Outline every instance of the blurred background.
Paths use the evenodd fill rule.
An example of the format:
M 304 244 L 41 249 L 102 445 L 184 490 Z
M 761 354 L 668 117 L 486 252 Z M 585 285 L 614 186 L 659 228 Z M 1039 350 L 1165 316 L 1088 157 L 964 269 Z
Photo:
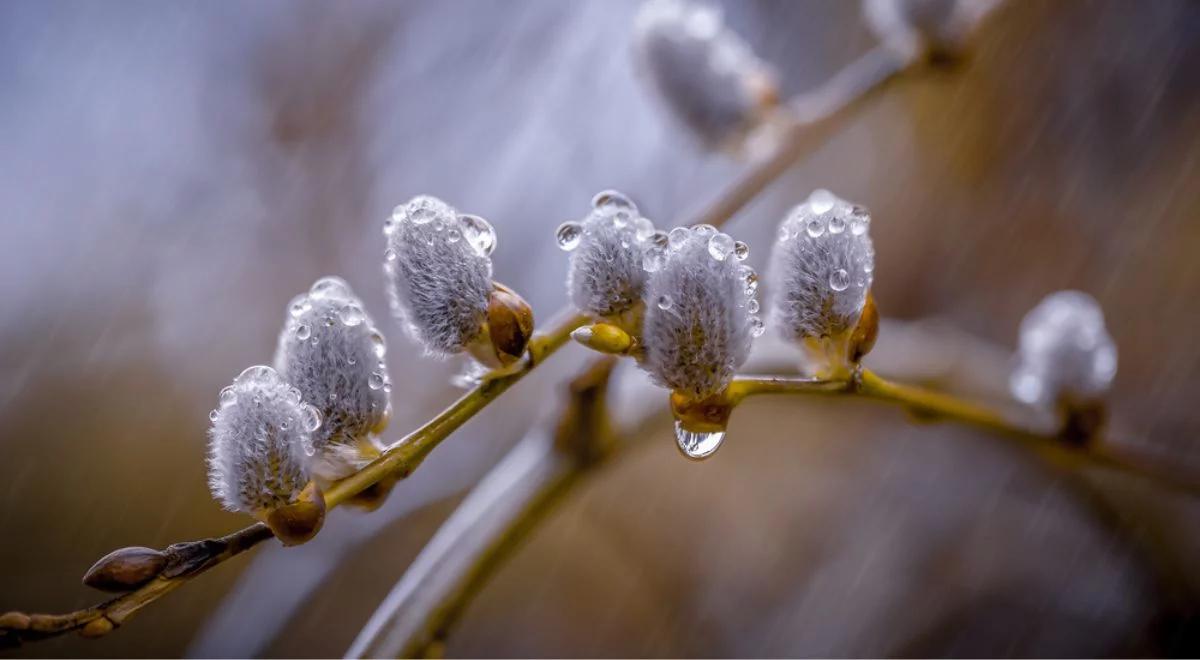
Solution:
M 552 238 L 558 223 L 583 216 L 592 195 L 605 187 L 626 191 L 660 227 L 683 221 L 743 168 L 734 158 L 702 149 L 640 80 L 629 48 L 635 1 L 260 2 L 16 1 L 0 2 L 0 610 L 64 612 L 103 599 L 78 581 L 92 561 L 120 545 L 155 546 L 232 531 L 247 522 L 216 505 L 205 486 L 205 430 L 219 390 L 246 366 L 270 361 L 287 302 L 323 274 L 344 276 L 384 322 L 381 222 L 394 205 L 424 191 L 496 225 L 495 276 L 523 293 L 544 321 L 564 303 L 565 257 Z M 967 428 L 911 424 L 900 411 L 867 402 L 784 399 L 755 401 L 737 412 L 722 452 L 700 465 L 680 459 L 664 416 L 638 449 L 598 473 L 549 517 L 468 609 L 445 651 L 454 656 L 1185 655 L 1200 651 L 1200 505 L 1143 481 L 1101 473 L 1086 476 L 1144 544 L 1114 536 L 1051 470 L 999 439 Z M 1200 469 L 1200 310 L 1200 4 L 1186 0 L 1012 0 L 981 27 L 967 62 L 896 83 L 727 225 L 763 268 L 777 221 L 818 186 L 871 207 L 877 257 L 875 293 L 884 316 L 966 331 L 1002 351 L 1014 345 L 1020 317 L 1050 291 L 1078 287 L 1099 299 L 1121 354 L 1112 413 L 1124 441 L 1179 465 Z M 375 515 L 338 510 L 314 543 L 285 551 L 272 542 L 193 581 L 99 642 L 69 636 L 7 652 L 15 656 L 338 656 L 467 488 L 518 440 L 586 355 L 571 346 L 445 442 Z M 875 44 L 856 3 L 833 0 L 725 2 L 726 19 L 779 73 L 788 96 L 814 87 Z M 395 412 L 388 439 L 396 439 L 452 401 L 455 364 L 425 358 L 387 321 Z M 975 376 L 1002 384 L 1004 359 L 995 372 Z

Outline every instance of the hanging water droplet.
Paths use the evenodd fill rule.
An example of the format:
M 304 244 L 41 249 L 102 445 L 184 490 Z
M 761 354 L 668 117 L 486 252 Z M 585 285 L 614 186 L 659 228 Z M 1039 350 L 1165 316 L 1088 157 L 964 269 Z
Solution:
M 719 232 L 712 235 L 708 242 L 708 253 L 715 259 L 719 261 L 724 261 L 734 250 L 735 246 L 735 242 L 729 235 Z
M 839 215 L 836 215 L 829 220 L 828 230 L 832 234 L 839 234 L 845 231 L 846 227 L 846 222 L 845 218 Z
M 656 304 L 659 309 L 663 310 L 667 310 L 671 308 L 673 301 L 669 295 L 663 294 L 657 300 Z
M 462 235 L 461 231 L 457 228 L 451 227 L 447 232 L 446 238 L 447 242 L 451 243 L 455 243 L 461 239 Z
M 483 218 L 475 215 L 460 215 L 459 219 L 463 236 L 472 247 L 482 256 L 489 256 L 495 248 L 496 238 L 494 230 L 491 224 Z
M 322 421 L 322 417 L 319 411 L 314 406 L 308 405 L 303 406 L 302 421 L 306 431 L 313 432 L 320 428 Z
M 638 217 L 633 224 L 635 232 L 635 238 L 639 241 L 645 241 L 651 238 L 655 233 L 655 229 L 653 223 L 649 220 L 643 217 Z
M 756 338 L 761 336 L 765 331 L 765 326 L 762 320 L 759 316 L 753 316 L 750 320 L 752 336 Z
M 813 213 L 822 214 L 832 209 L 837 199 L 832 193 L 824 189 L 818 189 L 811 193 L 807 201 L 808 204 Z
M 365 319 L 365 315 L 362 309 L 355 305 L 347 305 L 340 310 L 339 315 L 341 322 L 347 326 L 352 327 L 362 324 Z
M 696 460 L 705 458 L 713 454 L 721 445 L 725 436 L 725 432 L 706 433 L 689 431 L 683 428 L 681 422 L 675 421 L 675 432 L 677 443 L 680 449 L 688 458 Z
M 382 373 L 378 372 L 372 372 L 368 379 L 368 384 L 371 390 L 378 390 L 382 388 L 384 384 L 384 378 Z
M 215 409 L 209 412 L 209 418 L 211 422 L 216 422 L 219 416 L 219 411 Z
M 592 200 L 592 207 L 599 210 L 607 208 L 618 209 L 624 209 L 636 212 L 637 207 L 626 195 L 614 190 L 605 190 L 595 195 Z
M 749 256 L 749 246 L 745 242 L 739 241 L 734 242 L 734 254 L 738 261 L 743 261 Z
M 564 222 L 556 229 L 556 238 L 559 248 L 565 251 L 571 251 L 578 247 L 581 241 L 583 234 L 583 228 L 580 223 L 572 222 Z
M 747 310 L 752 314 L 757 314 L 760 308 L 760 303 L 755 298 L 751 298 L 747 303 Z
M 221 407 L 231 406 L 237 402 L 237 395 L 235 391 L 232 387 L 228 386 L 222 389 L 219 394 L 219 402 Z
M 395 250 L 389 248 L 385 250 L 384 255 L 385 261 L 392 262 L 397 259 L 397 254 Z
M 825 224 L 822 219 L 814 217 L 809 219 L 806 224 L 806 232 L 811 238 L 816 238 L 825 233 Z
M 834 271 L 830 276 L 829 285 L 835 291 L 844 291 L 849 285 L 849 276 L 846 270 L 839 268 Z
M 383 391 L 386 393 L 390 393 L 392 390 L 392 385 L 390 381 L 385 381 L 383 385 Z

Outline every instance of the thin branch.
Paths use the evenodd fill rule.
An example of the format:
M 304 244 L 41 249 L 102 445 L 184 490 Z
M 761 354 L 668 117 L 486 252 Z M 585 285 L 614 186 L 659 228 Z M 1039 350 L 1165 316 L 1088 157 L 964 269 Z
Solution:
M 605 401 L 606 388 L 615 358 L 601 359 L 570 384 L 570 399 L 552 429 L 540 426 L 531 431 L 472 491 L 435 534 L 374 613 L 347 652 L 347 657 L 416 657 L 426 655 L 432 646 L 441 642 L 466 605 L 498 567 L 583 474 L 606 454 L 611 444 Z
M 167 564 L 161 573 L 135 590 L 94 606 L 59 615 L 10 612 L 0 615 L 0 648 L 17 645 L 22 641 L 35 641 L 76 631 L 87 637 L 100 637 L 124 623 L 133 614 L 208 570 L 272 537 L 271 531 L 263 524 L 257 523 L 224 537 L 176 544 L 166 548 Z M 388 478 L 402 479 L 411 474 L 440 442 L 531 371 L 546 358 L 569 340 L 570 332 L 586 321 L 582 316 L 567 313 L 559 316 L 549 327 L 530 341 L 526 360 L 514 372 L 485 380 L 436 417 L 386 449 L 381 456 L 358 472 L 336 483 L 324 493 L 327 507 L 335 507 L 373 484 Z

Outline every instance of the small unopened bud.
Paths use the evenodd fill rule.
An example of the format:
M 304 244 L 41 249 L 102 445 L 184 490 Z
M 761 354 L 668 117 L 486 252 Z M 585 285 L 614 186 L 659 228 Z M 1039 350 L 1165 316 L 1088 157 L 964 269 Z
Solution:
M 315 482 L 310 482 L 300 493 L 295 502 L 263 512 L 263 520 L 284 546 L 299 545 L 313 538 L 322 527 L 326 511 L 326 506 L 322 492 Z
M 102 615 L 90 621 L 79 630 L 79 636 L 86 638 L 93 639 L 105 636 L 115 628 L 113 621 Z
M 318 279 L 307 293 L 299 295 L 291 302 L 287 319 L 278 339 L 275 366 L 281 376 L 299 390 L 303 400 L 313 405 L 322 415 L 322 424 L 311 435 L 315 454 L 311 468 L 326 481 L 342 478 L 366 464 L 370 459 L 353 450 L 372 434 L 381 431 L 389 418 L 391 381 L 385 358 L 387 343 L 363 305 L 344 280 L 334 277 Z
M 23 612 L 11 611 L 0 614 L 0 631 L 7 630 L 20 631 L 30 629 L 31 617 Z
M 432 354 L 442 356 L 460 353 L 482 336 L 488 312 L 489 298 L 493 290 L 491 254 L 496 244 L 495 232 L 487 221 L 477 216 L 461 214 L 444 202 L 429 196 L 419 196 L 397 207 L 385 225 L 386 246 L 384 267 L 393 314 L 412 338 Z
M 314 452 L 311 435 L 321 424 L 320 412 L 301 401 L 300 391 L 291 386 L 271 367 L 255 366 L 245 370 L 220 395 L 220 405 L 211 415 L 209 466 L 209 485 L 215 498 L 229 510 L 247 513 L 265 521 L 269 512 L 298 503 L 303 492 L 310 484 L 308 460 Z
M 604 191 L 594 197 L 592 210 L 581 221 L 563 223 L 555 233 L 560 247 L 570 252 L 568 293 L 576 308 L 594 318 L 615 324 L 634 335 L 639 334 L 643 306 L 642 297 L 647 274 L 645 254 L 652 247 L 665 247 L 667 240 L 665 232 L 656 231 L 652 222 L 641 216 L 635 204 L 620 192 Z
M 693 399 L 702 399 L 723 391 L 748 355 L 753 337 L 761 334 L 762 325 L 757 316 L 758 307 L 752 283 L 757 281 L 752 270 L 740 263 L 749 249 L 708 224 L 695 227 L 672 229 L 660 268 L 651 273 L 646 289 L 646 314 L 643 329 L 643 366 L 656 382 L 683 396 Z
M 1106 329 L 1101 308 L 1090 295 L 1077 291 L 1061 291 L 1049 295 L 1026 315 L 1021 323 L 1019 345 L 1010 382 L 1011 391 L 1019 401 L 1048 408 L 1087 409 L 1102 401 L 1109 389 L 1117 371 L 1117 348 Z
M 488 298 L 486 333 L 488 341 L 483 351 L 472 350 L 472 355 L 483 364 L 489 366 L 510 366 L 523 356 L 534 331 L 534 320 L 531 307 L 524 299 L 511 289 L 499 283 L 493 283 L 494 288 Z
M 736 146 L 778 103 L 778 87 L 770 67 L 755 55 L 745 41 L 725 25 L 719 8 L 707 2 L 695 0 L 650 0 L 642 5 L 636 18 L 634 30 L 635 51 L 643 70 L 671 113 L 708 147 Z
M 572 339 L 581 344 L 593 350 L 603 353 L 615 355 L 627 355 L 634 347 L 635 343 L 632 337 L 624 330 L 614 325 L 606 323 L 598 323 L 592 325 L 580 327 L 571 333 Z
M 138 588 L 159 574 L 167 564 L 167 557 L 160 551 L 144 547 L 127 547 L 116 550 L 101 558 L 88 570 L 83 578 L 83 583 L 87 586 L 104 591 L 117 592 L 129 591 Z
M 847 378 L 860 358 L 873 346 L 878 323 L 873 301 L 868 303 L 874 268 L 874 251 L 869 233 L 870 215 L 864 208 L 849 203 L 824 190 L 817 190 L 802 204 L 793 209 L 781 224 L 771 260 L 771 315 L 773 324 L 785 339 L 799 343 L 806 351 L 806 368 L 815 376 L 827 378 Z

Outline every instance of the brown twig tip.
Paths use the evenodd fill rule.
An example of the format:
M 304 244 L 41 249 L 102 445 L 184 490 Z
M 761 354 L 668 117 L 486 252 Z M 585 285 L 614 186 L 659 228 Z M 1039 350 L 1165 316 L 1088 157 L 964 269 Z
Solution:
M 161 573 L 168 563 L 168 558 L 164 553 L 150 548 L 134 546 L 118 549 L 101 558 L 86 572 L 82 580 L 85 585 L 99 590 L 113 592 L 123 592 L 135 589 Z

